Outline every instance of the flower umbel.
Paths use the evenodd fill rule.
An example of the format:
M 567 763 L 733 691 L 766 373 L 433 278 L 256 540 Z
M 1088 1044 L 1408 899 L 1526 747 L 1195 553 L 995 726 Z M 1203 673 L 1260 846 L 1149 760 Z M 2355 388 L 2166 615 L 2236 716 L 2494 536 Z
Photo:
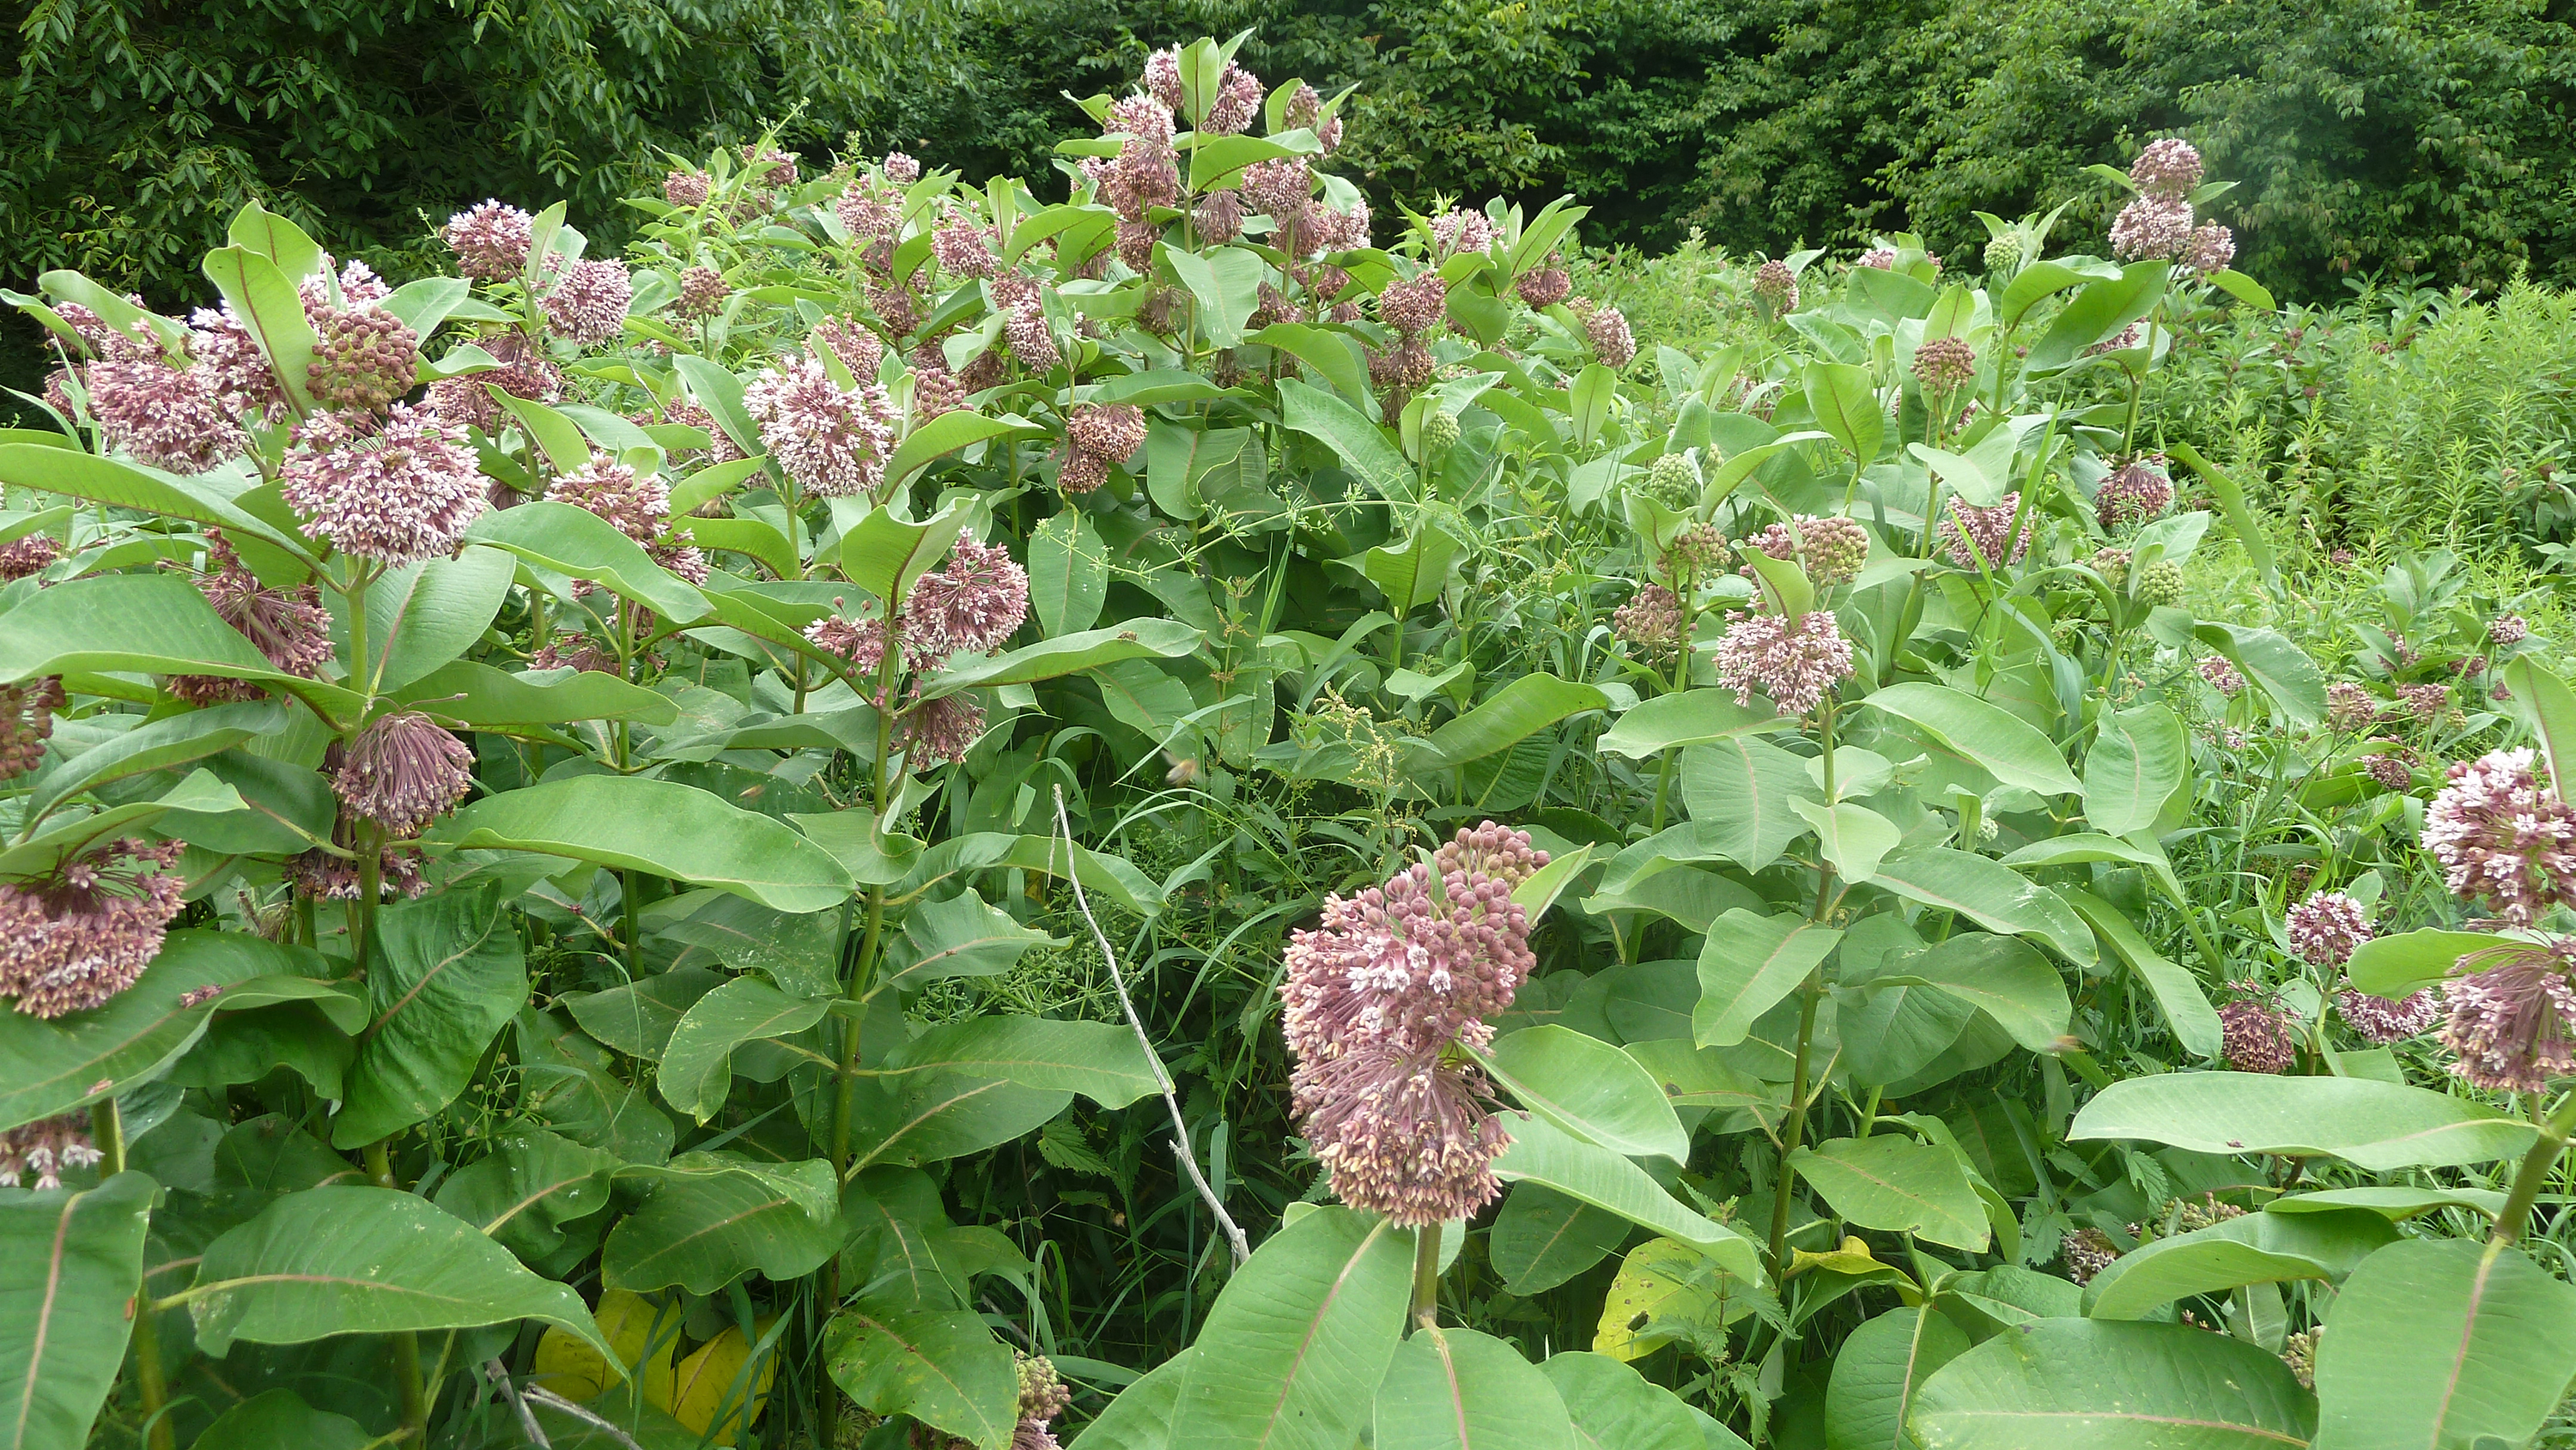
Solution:
M 411 837 L 456 807 L 472 786 L 473 753 L 462 741 L 424 713 L 398 712 L 379 717 L 345 745 L 332 784 L 348 815 L 376 823 L 391 837 Z
M 2515 927 L 2530 927 L 2550 908 L 2576 901 L 2576 812 L 2535 776 L 2535 751 L 2527 747 L 2491 753 L 2475 761 L 2452 764 L 2447 783 L 2426 809 L 2421 840 L 2446 870 L 2448 888 L 2464 901 L 2487 900 L 2496 914 Z
M 2576 964 L 2576 939 L 2561 938 L 2544 947 L 2516 943 L 2471 954 L 2460 961 L 2461 972 L 2444 985 L 2450 1016 L 2439 1037 L 2457 1056 L 2449 1071 L 2474 1086 L 2504 1092 L 2540 1092 L 2551 1077 L 2576 1071 L 2576 1053 L 2571 1053 L 2571 1036 L 2576 1036 L 2576 991 L 2567 978 Z
M 1815 609 L 1792 620 L 1776 614 L 1736 612 L 1729 615 L 1729 625 L 1717 647 L 1715 665 L 1719 685 L 1735 689 L 1739 705 L 1748 705 L 1756 690 L 1768 697 L 1779 714 L 1803 716 L 1817 708 L 1834 685 L 1855 673 L 1853 650 L 1832 611 Z
M 167 923 L 180 907 L 186 880 L 167 871 L 183 849 L 177 841 L 152 844 L 126 837 L 71 858 L 41 879 L 0 883 L 0 996 L 15 998 L 18 1011 L 47 1020 L 100 1005 L 130 987 L 160 950 Z

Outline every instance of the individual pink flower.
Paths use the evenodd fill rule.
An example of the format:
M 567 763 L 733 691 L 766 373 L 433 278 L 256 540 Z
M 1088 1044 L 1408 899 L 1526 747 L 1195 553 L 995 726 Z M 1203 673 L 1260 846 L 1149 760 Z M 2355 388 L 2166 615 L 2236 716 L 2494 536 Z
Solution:
M 2162 138 L 2149 144 L 2133 162 L 2129 175 L 2131 181 L 2144 195 L 2171 200 L 2184 200 L 2199 184 L 2204 173 L 2204 163 L 2196 148 L 2182 138 Z
M 2162 455 L 2144 452 L 2130 458 L 2106 477 L 2095 494 L 2098 521 L 2107 532 L 2155 518 L 2171 505 L 2175 491 Z
M 0 687 L 0 782 L 13 779 L 33 771 L 41 763 L 54 723 L 54 713 L 63 707 L 66 697 L 59 676 L 49 676 Z
M 349 817 L 374 822 L 390 836 L 409 838 L 455 808 L 472 787 L 473 752 L 452 733 L 421 712 L 395 712 L 377 718 L 344 746 L 331 783 Z
M 947 366 L 944 356 L 935 345 L 925 345 L 914 353 L 910 375 L 913 380 L 912 411 L 916 426 L 940 415 L 966 406 L 966 394 L 960 382 Z
M 928 654 L 979 654 L 998 650 L 1022 624 L 1028 613 L 1028 575 L 1004 547 L 960 539 L 944 566 L 917 579 L 903 609 L 903 632 L 906 649 Z
M 1311 202 L 1315 176 L 1307 163 L 1298 157 L 1283 157 L 1255 163 L 1245 168 L 1241 185 L 1241 195 L 1254 209 L 1283 224 L 1297 220 L 1305 214 Z
M 223 410 L 241 421 L 254 419 L 272 426 L 285 420 L 291 410 L 288 395 L 270 361 L 227 303 L 218 308 L 197 308 L 190 313 L 188 351 L 196 366 L 211 369 L 211 381 Z
M 745 407 L 758 426 L 765 445 L 780 467 L 811 496 L 848 497 L 872 494 L 881 481 L 893 440 L 893 413 L 885 390 L 872 380 L 862 380 L 856 388 L 841 389 L 818 360 L 790 357 L 763 371 L 745 388 Z
M 2323 891 L 2314 893 L 2285 914 L 2285 932 L 2297 957 L 2313 966 L 2338 967 L 2346 963 L 2357 948 L 2374 938 L 2367 911 L 2353 898 L 2340 891 Z
M 761 185 L 776 187 L 792 185 L 799 179 L 798 158 L 793 154 L 777 148 L 745 145 L 739 149 L 747 172 Z
M 632 281 L 624 263 L 612 260 L 591 260 L 575 263 L 540 300 L 553 331 L 577 344 L 593 347 L 619 335 L 632 300 Z
M 2424 724 L 2438 723 L 2449 711 L 2451 703 L 2450 686 L 2437 682 L 2397 685 L 2396 690 L 2399 700 L 2388 712 L 2392 718 L 2410 717 Z
M 131 986 L 160 950 L 169 920 L 181 907 L 186 879 L 168 872 L 183 848 L 176 841 L 152 845 L 130 838 L 106 843 L 66 860 L 45 878 L 0 883 L 0 997 L 14 998 L 18 1012 L 47 1020 L 102 1005 Z
M 19 1188 L 23 1180 L 32 1177 L 31 1187 L 40 1193 L 62 1188 L 61 1173 L 91 1167 L 102 1161 L 103 1155 L 93 1144 L 87 1114 L 75 1112 L 56 1115 L 0 1132 L 0 1186 Z
M 708 463 L 722 463 L 742 459 L 747 455 L 704 406 L 683 396 L 673 400 L 663 408 L 663 418 L 669 424 L 697 428 L 709 435 Z
M 876 379 L 886 350 L 883 340 L 856 318 L 847 314 L 835 314 L 824 318 L 815 328 L 815 339 L 848 369 L 854 379 L 866 381 Z
M 463 431 L 409 405 L 395 404 L 373 432 L 359 432 L 341 415 L 320 414 L 296 430 L 296 441 L 280 465 L 279 488 L 286 503 L 309 520 L 312 531 L 343 553 L 391 566 L 454 554 L 470 524 L 486 510 L 484 486 L 474 455 L 462 445 Z
M 328 252 L 321 254 L 319 270 L 298 283 L 299 297 L 310 319 L 318 317 L 321 312 L 334 308 L 359 308 L 381 303 L 391 296 L 391 286 L 361 260 L 338 266 Z M 332 295 L 335 286 L 339 295 L 335 301 Z M 334 276 L 332 270 L 336 264 L 339 268 Z
M 1882 270 L 1893 270 L 1898 255 L 1894 248 L 1876 247 L 1864 252 L 1855 261 L 1854 266 Z
M 2191 243 L 2194 226 L 2194 211 L 2187 201 L 2142 195 L 2131 200 L 2115 217 L 2109 234 L 2114 257 L 2122 261 L 2175 258 L 2181 256 Z
M 1818 609 L 1791 620 L 1778 614 L 1733 612 L 1716 649 L 1715 664 L 1718 684 L 1735 690 L 1739 705 L 1748 705 L 1756 690 L 1766 696 L 1780 715 L 1804 716 L 1819 706 L 1828 691 L 1855 672 L 1853 649 L 1832 611 Z
M 2576 813 L 2534 775 L 2535 751 L 2527 747 L 2490 753 L 2474 761 L 2451 765 L 2447 783 L 2425 810 L 2421 841 L 2445 869 L 2448 888 L 2463 901 L 2487 900 L 2497 915 L 2516 927 L 2532 927 L 2549 908 L 2576 902 Z
M 524 271 L 533 242 L 533 218 L 525 211 L 492 199 L 451 216 L 443 231 L 444 239 L 457 258 L 459 271 L 468 278 L 486 282 L 513 279 Z
M 1942 553 L 1953 563 L 1965 568 L 1977 568 L 1981 560 L 1989 570 L 2020 563 L 2030 546 L 2032 530 L 2023 528 L 2016 538 L 2013 525 L 2020 503 L 2018 491 L 2006 494 L 1996 505 L 1979 507 L 1953 498 L 1941 531 Z
M 2545 1090 L 2551 1078 L 2576 1071 L 2576 1052 L 2571 1052 L 2571 1037 L 2576 1037 L 2576 990 L 2567 979 L 2576 962 L 2576 938 L 2558 938 L 2545 947 L 2516 942 L 2470 954 L 2443 987 L 2450 1014 L 2439 1038 L 2456 1056 L 2449 1071 L 2475 1087 L 2502 1092 L 2535 1093 Z

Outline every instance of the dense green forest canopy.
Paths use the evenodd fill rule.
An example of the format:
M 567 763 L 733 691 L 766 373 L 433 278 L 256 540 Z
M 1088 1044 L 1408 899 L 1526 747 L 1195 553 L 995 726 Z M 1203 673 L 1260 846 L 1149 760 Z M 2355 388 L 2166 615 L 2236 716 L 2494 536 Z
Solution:
M 1941 251 L 1981 244 L 1971 210 L 2014 214 L 2070 195 L 2083 165 L 2122 158 L 2153 134 L 2187 133 L 2240 188 L 2226 200 L 2245 266 L 2291 297 L 2332 298 L 2356 271 L 2491 288 L 2525 266 L 2544 281 L 2576 276 L 2576 8 L 2562 0 L 2362 1 L 2321 8 L 2300 0 L 1538 0 L 1272 0 L 824 0 L 43 0 L 15 6 L 20 45 L 0 134 L 0 212 L 16 286 L 57 265 L 129 279 L 149 295 L 194 290 L 191 262 L 253 196 L 395 270 L 453 209 L 492 194 L 530 204 L 567 196 L 577 221 L 612 240 L 627 220 L 615 202 L 671 148 L 691 154 L 774 126 L 811 163 L 845 146 L 901 145 L 967 174 L 1049 175 L 1053 141 L 1080 121 L 1074 97 L 1120 88 L 1149 48 L 1207 30 L 1254 29 L 1241 58 L 1256 71 L 1354 86 L 1355 171 L 1380 202 L 1428 206 L 1435 195 L 1579 196 L 1593 208 L 1585 240 L 1662 250 L 1694 230 L 1736 252 L 1854 244 L 1910 226 Z

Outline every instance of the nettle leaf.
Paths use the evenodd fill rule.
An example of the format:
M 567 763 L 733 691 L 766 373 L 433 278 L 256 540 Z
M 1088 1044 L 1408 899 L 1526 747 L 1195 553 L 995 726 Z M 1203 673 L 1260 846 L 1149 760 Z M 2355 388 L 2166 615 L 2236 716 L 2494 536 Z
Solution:
M 58 1193 L 13 1194 L 0 1202 L 0 1294 L 11 1307 L 0 1319 L 0 1418 L 11 1448 L 83 1445 L 119 1370 L 132 1329 L 126 1304 L 142 1285 L 146 1230 L 158 1185 L 142 1172 L 123 1172 L 90 1189 Z
M 186 1297 L 200 1348 L 220 1356 L 236 1341 L 294 1345 L 336 1335 L 470 1328 L 531 1318 L 553 1324 L 607 1352 L 588 1308 L 568 1286 L 539 1278 L 475 1227 L 414 1195 L 376 1187 L 334 1186 L 290 1194 L 209 1245 Z
M 379 909 L 368 987 L 374 1018 L 348 1071 L 348 1097 L 332 1124 L 333 1144 L 344 1149 L 362 1147 L 432 1117 L 464 1090 L 485 1050 L 528 998 L 529 986 L 520 937 L 495 887 L 447 892 Z

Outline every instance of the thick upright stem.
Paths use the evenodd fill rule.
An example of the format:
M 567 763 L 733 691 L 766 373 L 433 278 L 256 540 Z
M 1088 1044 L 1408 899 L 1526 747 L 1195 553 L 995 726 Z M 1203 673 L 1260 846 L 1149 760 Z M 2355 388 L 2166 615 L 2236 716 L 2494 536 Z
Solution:
M 2510 1246 L 2526 1231 L 2536 1199 L 2547 1184 L 2568 1141 L 2569 1129 L 2576 1126 L 2576 1094 L 2571 1094 L 2556 1112 L 2542 1119 L 2535 1113 L 2540 1136 L 2523 1158 L 2505 1205 L 2497 1214 L 2489 1242 L 2497 1246 Z
M 1435 1223 L 1418 1229 L 1411 1316 L 1418 1327 L 1428 1330 L 1437 1327 L 1437 1298 L 1443 1225 Z
M 390 1334 L 390 1356 L 402 1407 L 403 1429 L 400 1442 L 417 1446 L 425 1443 L 427 1404 L 416 1331 L 404 1330 Z M 400 1185 L 391 1168 L 387 1146 L 388 1140 L 379 1140 L 363 1149 L 367 1175 L 376 1186 L 399 1191 Z
M 1801 1011 L 1793 1064 L 1792 1094 L 1781 1140 L 1781 1156 L 1776 1175 L 1773 1218 L 1768 1250 L 1775 1284 L 1785 1280 L 1787 1249 L 1786 1242 L 1794 1179 L 1790 1160 L 1802 1143 L 1808 1105 L 1810 1046 L 1821 985 L 1821 972 L 1813 972 L 1800 989 Z
M 167 1403 L 166 1381 L 150 1294 L 140 1288 L 130 1304 L 134 1325 L 131 1336 L 139 1401 L 149 1428 L 146 1450 L 175 1450 L 174 1430 L 164 1414 Z M 94 1105 L 91 1112 L 92 1144 L 101 1155 L 98 1167 L 102 1182 L 126 1170 L 126 1149 L 119 1105 L 111 1097 Z

